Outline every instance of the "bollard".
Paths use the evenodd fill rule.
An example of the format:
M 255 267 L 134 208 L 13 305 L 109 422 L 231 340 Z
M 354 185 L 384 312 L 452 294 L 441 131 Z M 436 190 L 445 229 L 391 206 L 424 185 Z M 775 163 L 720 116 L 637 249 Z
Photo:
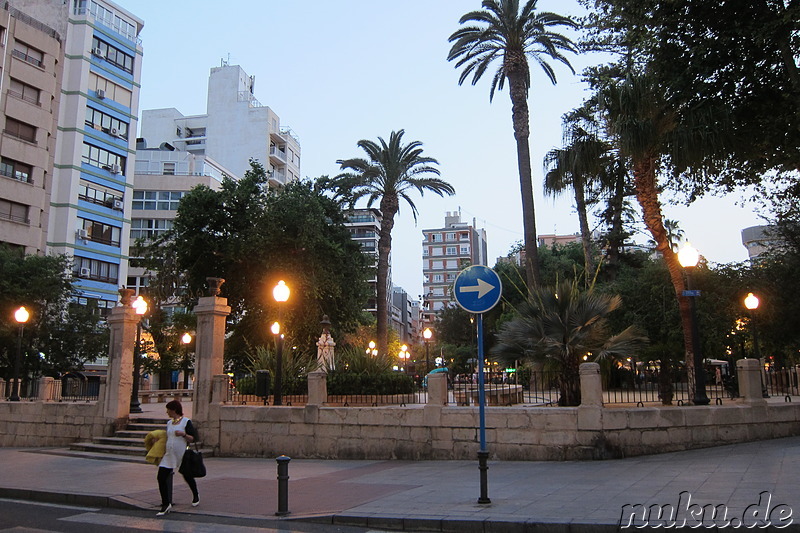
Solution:
M 289 478 L 288 471 L 288 465 L 291 459 L 289 456 L 281 455 L 276 459 L 277 463 L 278 496 L 278 511 L 274 514 L 277 516 L 284 516 L 289 514 L 288 505 L 288 482 Z
M 490 504 L 491 500 L 488 496 L 488 486 L 487 477 L 488 469 L 487 460 L 489 455 L 488 451 L 483 450 L 478 452 L 480 477 L 480 495 L 477 503 L 482 504 Z

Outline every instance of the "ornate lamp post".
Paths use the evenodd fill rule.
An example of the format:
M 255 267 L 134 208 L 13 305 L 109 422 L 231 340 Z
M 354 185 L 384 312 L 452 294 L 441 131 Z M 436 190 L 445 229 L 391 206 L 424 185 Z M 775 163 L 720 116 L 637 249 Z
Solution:
M 757 328 L 755 322 L 755 311 L 758 309 L 760 302 L 759 298 L 750 291 L 743 301 L 744 305 L 748 310 L 753 339 L 753 353 L 755 358 L 759 360 L 759 365 L 761 369 L 762 385 L 762 395 L 765 399 L 769 397 L 764 374 L 765 362 L 761 360 L 760 345 L 758 338 Z
M 280 332 L 281 326 L 277 320 L 272 326 L 271 330 L 276 336 L 276 369 L 274 398 L 273 405 L 282 405 L 282 375 L 283 371 L 282 367 L 283 363 L 283 336 Z M 273 296 L 278 305 L 280 318 L 282 312 L 282 306 L 289 298 L 290 294 L 290 290 L 283 280 L 280 280 L 273 290 Z
M 192 340 L 192 336 L 188 332 L 183 334 L 181 338 L 181 342 L 183 343 L 184 347 L 184 389 L 189 389 L 189 369 L 188 346 Z
M 398 355 L 401 360 L 403 364 L 403 371 L 407 373 L 407 362 L 410 357 L 410 353 L 409 355 L 407 344 L 406 346 L 405 344 L 401 346 L 400 352 Z
M 696 299 L 700 292 L 699 290 L 694 290 L 692 282 L 692 273 L 699 260 L 699 252 L 687 243 L 678 253 L 678 260 L 686 272 L 687 284 L 687 290 L 684 291 L 683 296 L 689 298 L 691 313 L 691 329 L 695 387 L 693 405 L 708 405 L 710 401 L 706 393 L 705 374 L 703 366 L 703 360 L 700 341 L 696 305 Z
M 14 315 L 15 321 L 19 324 L 16 355 L 13 368 L 13 383 L 11 396 L 9 398 L 10 401 L 20 401 L 19 392 L 19 377 L 22 354 L 22 341 L 25 323 L 29 320 L 30 315 L 26 308 L 22 306 L 15 311 Z
M 148 304 L 141 295 L 131 304 L 136 313 L 140 318 L 137 324 L 137 331 L 135 348 L 134 352 L 133 381 L 129 411 L 132 413 L 143 413 L 139 401 L 139 387 L 141 368 L 141 324 L 143 316 L 148 311 Z
M 430 373 L 429 345 L 429 342 L 432 336 L 432 332 L 430 328 L 426 328 L 423 332 L 423 336 L 425 344 L 426 354 L 426 373 Z

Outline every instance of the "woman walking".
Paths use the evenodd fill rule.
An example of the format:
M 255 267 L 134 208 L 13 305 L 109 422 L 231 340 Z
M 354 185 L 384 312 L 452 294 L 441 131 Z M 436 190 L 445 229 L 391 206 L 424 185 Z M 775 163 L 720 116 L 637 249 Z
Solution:
M 197 432 L 189 418 L 184 417 L 181 403 L 176 400 L 166 403 L 166 411 L 170 419 L 167 423 L 167 437 L 165 453 L 159 464 L 157 479 L 162 503 L 157 516 L 164 516 L 172 510 L 172 493 L 174 469 L 179 468 L 188 444 L 194 442 L 197 438 Z M 193 495 L 192 506 L 199 506 L 199 496 L 195 479 L 189 475 L 182 474 Z

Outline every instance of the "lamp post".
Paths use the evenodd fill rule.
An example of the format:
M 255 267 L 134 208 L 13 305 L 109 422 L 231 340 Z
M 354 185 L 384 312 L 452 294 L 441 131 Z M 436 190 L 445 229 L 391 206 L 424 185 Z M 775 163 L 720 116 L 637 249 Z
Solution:
M 426 328 L 423 332 L 423 336 L 425 344 L 426 352 L 426 373 L 430 372 L 429 348 L 429 342 L 432 336 L 432 332 L 430 328 Z
M 376 348 L 376 342 L 374 341 L 370 341 L 368 345 L 368 347 L 367 352 L 366 350 L 367 355 L 371 355 L 372 357 L 376 357 L 378 352 Z
M 708 405 L 710 401 L 706 393 L 705 374 L 703 367 L 703 359 L 701 351 L 696 305 L 696 299 L 700 292 L 699 290 L 694 290 L 692 282 L 692 273 L 699 260 L 699 252 L 687 243 L 678 253 L 678 261 L 684 269 L 686 273 L 687 283 L 687 290 L 683 291 L 683 296 L 689 298 L 691 313 L 691 330 L 695 385 L 694 397 L 693 401 L 694 405 Z
M 748 310 L 753 339 L 753 354 L 758 361 L 761 369 L 762 385 L 762 397 L 768 398 L 769 396 L 764 377 L 764 361 L 761 360 L 760 345 L 758 338 L 757 328 L 755 322 L 755 311 L 758 309 L 760 302 L 759 298 L 750 291 L 745 298 L 743 303 Z
M 183 343 L 184 347 L 184 389 L 189 389 L 189 369 L 188 346 L 192 340 L 192 336 L 188 332 L 183 334 L 181 338 L 181 342 Z
M 403 344 L 405 345 L 402 345 L 400 350 L 399 357 L 401 360 L 403 364 L 403 371 L 407 373 L 407 362 L 410 356 L 407 345 Z
M 146 300 L 140 295 L 136 299 L 131 305 L 134 309 L 136 314 L 139 315 L 139 320 L 137 323 L 137 331 L 135 348 L 134 353 L 133 376 L 133 381 L 129 411 L 132 413 L 143 413 L 139 401 L 139 387 L 141 368 L 141 324 L 143 316 L 147 311 L 148 307 Z
M 283 371 L 282 367 L 283 363 L 283 336 L 280 332 L 281 324 L 276 321 L 272 326 L 272 331 L 276 336 L 276 368 L 275 385 L 273 405 L 282 405 L 282 375 Z M 289 298 L 290 294 L 290 290 L 283 280 L 280 280 L 273 290 L 273 297 L 278 304 L 279 314 L 279 319 L 282 313 L 282 306 Z
M 22 352 L 22 341 L 25 322 L 26 324 L 29 319 L 30 315 L 26 308 L 22 306 L 15 311 L 14 315 L 15 321 L 19 324 L 16 355 L 13 368 L 13 381 L 12 392 L 9 401 L 20 401 L 19 392 L 19 377 Z

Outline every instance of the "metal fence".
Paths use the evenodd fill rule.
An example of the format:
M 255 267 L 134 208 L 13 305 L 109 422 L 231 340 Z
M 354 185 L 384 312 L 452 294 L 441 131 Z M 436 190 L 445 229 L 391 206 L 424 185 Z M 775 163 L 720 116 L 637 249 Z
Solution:
M 496 406 L 510 406 L 514 405 L 537 406 L 550 406 L 557 405 L 560 395 L 557 372 L 536 371 L 531 373 L 530 379 L 521 380 L 516 373 L 496 372 L 488 372 L 484 373 L 485 405 Z M 456 405 L 464 406 L 471 405 L 479 405 L 479 388 L 477 375 L 459 374 L 452 379 L 452 388 L 449 400 Z
M 55 379 L 46 382 L 44 391 L 40 389 L 44 383 L 40 380 L 20 379 L 18 389 L 18 395 L 21 401 L 34 401 L 42 399 L 59 402 L 97 401 L 99 397 L 100 381 L 68 378 L 69 379 Z M 0 397 L 8 400 L 13 394 L 13 380 L 0 381 Z
M 791 401 L 793 396 L 799 396 L 800 392 L 798 385 L 798 377 L 796 369 L 771 369 L 762 372 L 762 379 L 763 391 L 765 396 L 782 396 L 786 398 L 786 401 Z

